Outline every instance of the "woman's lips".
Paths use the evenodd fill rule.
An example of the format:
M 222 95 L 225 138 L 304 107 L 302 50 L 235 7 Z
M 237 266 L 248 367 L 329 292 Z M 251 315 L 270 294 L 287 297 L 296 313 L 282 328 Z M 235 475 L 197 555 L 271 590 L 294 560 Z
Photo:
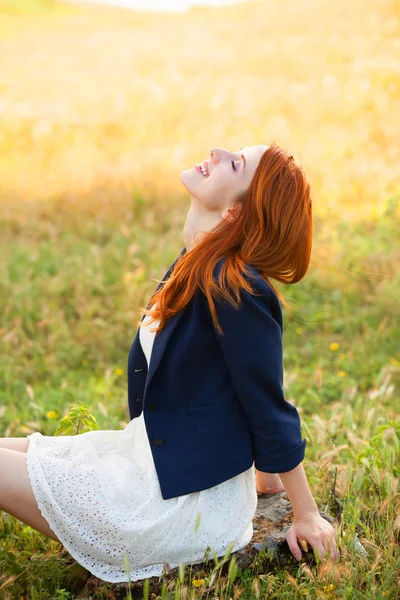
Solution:
M 205 160 L 204 163 L 199 163 L 202 164 L 203 164 L 206 170 L 207 176 L 208 178 L 210 174 L 209 172 L 208 165 L 208 164 Z M 194 165 L 197 171 L 199 171 L 203 176 L 204 178 L 204 175 L 199 165 L 195 164 L 197 165 Z

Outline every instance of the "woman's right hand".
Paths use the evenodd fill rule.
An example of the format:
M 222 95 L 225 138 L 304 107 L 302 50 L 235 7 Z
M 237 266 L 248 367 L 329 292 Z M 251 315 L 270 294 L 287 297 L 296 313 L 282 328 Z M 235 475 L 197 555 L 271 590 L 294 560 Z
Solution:
M 301 560 L 302 556 L 301 550 L 298 543 L 298 540 L 306 544 L 310 544 L 317 559 L 322 560 L 326 558 L 330 558 L 336 560 L 340 559 L 340 553 L 336 546 L 336 531 L 327 520 L 322 517 L 319 513 L 313 512 L 294 518 L 293 524 L 285 534 L 286 540 L 293 555 L 297 560 Z

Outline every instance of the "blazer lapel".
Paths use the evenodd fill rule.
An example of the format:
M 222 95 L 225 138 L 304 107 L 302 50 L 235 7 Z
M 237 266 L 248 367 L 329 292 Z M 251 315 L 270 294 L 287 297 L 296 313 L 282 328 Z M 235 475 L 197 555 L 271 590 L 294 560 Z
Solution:
M 157 369 L 160 364 L 163 354 L 166 350 L 167 344 L 184 311 L 180 311 L 168 320 L 163 330 L 156 334 L 154 339 L 150 362 L 146 379 L 144 391 L 144 396 L 145 396 L 147 388 Z M 184 247 L 177 258 L 168 270 L 163 279 L 156 288 L 156 293 L 161 286 L 170 276 L 175 265 L 178 260 L 186 251 L 186 247 Z M 147 306 L 149 309 L 150 302 Z M 143 315 L 142 322 L 145 316 Z

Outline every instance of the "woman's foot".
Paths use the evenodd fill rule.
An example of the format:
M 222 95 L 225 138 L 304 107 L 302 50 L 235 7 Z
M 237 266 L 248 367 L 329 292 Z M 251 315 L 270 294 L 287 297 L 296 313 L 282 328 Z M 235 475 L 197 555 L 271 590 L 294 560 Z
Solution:
M 267 473 L 256 470 L 256 489 L 258 493 L 263 494 L 273 494 L 285 491 L 283 484 L 278 474 Z

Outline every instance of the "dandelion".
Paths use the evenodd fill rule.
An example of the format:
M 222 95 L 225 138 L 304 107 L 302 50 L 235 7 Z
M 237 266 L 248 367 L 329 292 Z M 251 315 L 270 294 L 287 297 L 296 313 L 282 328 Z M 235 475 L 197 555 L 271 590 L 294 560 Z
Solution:
M 398 366 L 400 364 L 398 360 L 394 358 L 393 357 L 390 361 L 393 366 Z
M 299 327 L 295 329 L 295 332 L 300 335 L 301 334 L 303 333 L 303 329 L 300 327 Z
M 327 591 L 332 591 L 334 588 L 334 584 L 328 584 L 323 587 L 324 591 L 329 592 Z
M 124 372 L 122 368 L 117 368 L 115 369 L 115 373 L 118 377 L 119 376 L 123 375 Z
M 58 413 L 54 411 L 50 411 L 46 413 L 46 416 L 51 419 L 57 419 L 58 417 Z
M 333 351 L 337 351 L 339 348 L 340 347 L 338 343 L 336 342 L 334 342 L 330 344 L 330 350 Z
M 195 587 L 198 587 L 204 584 L 205 584 L 205 579 L 194 579 L 193 578 L 192 583 Z
M 345 377 L 347 373 L 345 373 L 347 372 L 343 370 L 339 370 L 337 373 L 338 376 L 341 377 Z

